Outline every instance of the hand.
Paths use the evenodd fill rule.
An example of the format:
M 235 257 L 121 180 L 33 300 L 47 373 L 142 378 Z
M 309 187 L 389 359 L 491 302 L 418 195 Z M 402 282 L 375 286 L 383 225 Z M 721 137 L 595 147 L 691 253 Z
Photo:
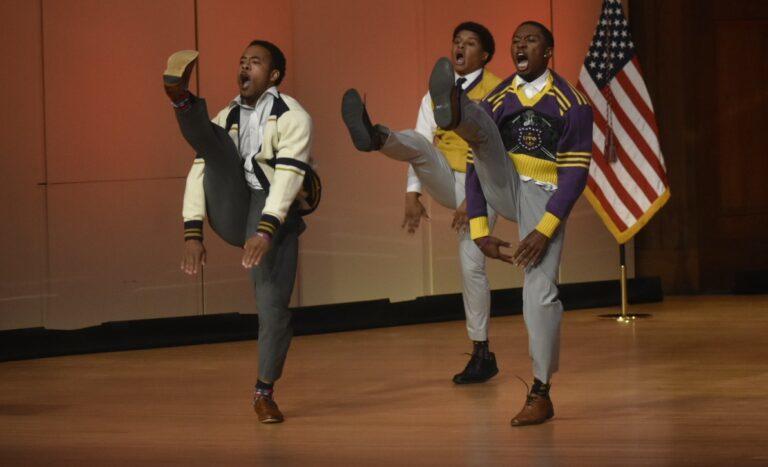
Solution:
M 538 230 L 534 230 L 526 236 L 519 245 L 513 256 L 515 264 L 524 268 L 538 265 L 546 252 L 550 239 Z
M 401 228 L 407 228 L 407 232 L 411 234 L 415 233 L 420 224 L 421 218 L 423 217 L 428 221 L 430 218 L 425 208 L 419 198 L 421 193 L 413 192 L 407 192 L 405 199 L 405 213 L 403 222 Z
M 500 251 L 500 247 L 510 248 L 510 244 L 498 238 L 491 236 L 485 236 L 487 237 L 482 237 L 475 240 L 475 244 L 478 246 L 485 256 L 503 261 L 508 263 L 513 264 L 513 260 L 511 256 L 504 254 Z
M 185 242 L 183 257 L 181 264 L 181 270 L 188 275 L 195 275 L 206 263 L 206 250 L 201 240 L 191 239 Z
M 462 233 L 467 230 L 468 226 L 468 219 L 466 207 L 466 200 L 464 200 L 454 213 L 451 227 L 459 233 Z
M 244 254 L 242 260 L 242 266 L 248 269 L 258 265 L 262 258 L 269 250 L 271 246 L 271 241 L 268 237 L 257 233 L 248 238 L 244 246 Z

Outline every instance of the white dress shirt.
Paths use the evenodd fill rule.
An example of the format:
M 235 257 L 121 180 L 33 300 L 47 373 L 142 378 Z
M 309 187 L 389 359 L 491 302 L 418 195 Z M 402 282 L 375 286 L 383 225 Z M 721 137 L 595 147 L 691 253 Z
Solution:
M 420 106 L 416 124 L 415 131 L 425 137 L 430 143 L 434 143 L 434 137 L 437 130 L 437 125 L 435 121 L 432 100 L 428 91 L 423 98 Z M 412 166 L 409 164 L 406 192 L 416 192 L 421 193 L 421 183 Z M 462 89 L 466 90 L 470 86 L 482 75 L 483 67 L 473 72 L 463 76 L 466 80 L 462 85 Z M 462 77 L 455 73 L 455 81 Z
M 254 172 L 253 159 L 261 150 L 263 139 L 264 130 L 273 106 L 274 98 L 278 96 L 277 88 L 273 86 L 266 90 L 259 98 L 254 106 L 250 106 L 242 102 L 241 96 L 236 96 L 231 105 L 240 105 L 239 130 L 239 147 L 240 155 L 244 161 L 245 177 L 248 184 L 253 190 L 263 190 L 262 186 Z
M 512 83 L 513 89 L 518 89 L 522 87 L 524 93 L 528 99 L 530 99 L 543 90 L 546 86 L 550 73 L 547 68 L 544 73 L 531 82 L 525 81 L 519 74 L 515 76 Z

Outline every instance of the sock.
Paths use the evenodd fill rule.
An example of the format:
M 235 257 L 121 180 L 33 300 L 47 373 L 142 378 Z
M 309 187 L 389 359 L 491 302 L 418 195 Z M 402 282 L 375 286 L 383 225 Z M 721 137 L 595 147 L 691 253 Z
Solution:
M 258 379 L 255 386 L 254 399 L 261 397 L 273 398 L 272 397 L 274 390 L 274 383 L 266 383 Z
M 176 100 L 172 102 L 173 107 L 181 111 L 185 111 L 190 107 L 192 103 L 194 98 L 192 94 L 188 91 L 184 91 L 182 95 Z
M 531 388 L 531 392 L 540 396 L 548 398 L 549 396 L 549 391 L 552 383 L 546 384 L 542 382 L 536 378 L 534 378 L 534 382 Z
M 490 358 L 489 344 L 488 339 L 484 341 L 473 341 L 473 355 L 476 355 L 483 359 L 487 359 Z

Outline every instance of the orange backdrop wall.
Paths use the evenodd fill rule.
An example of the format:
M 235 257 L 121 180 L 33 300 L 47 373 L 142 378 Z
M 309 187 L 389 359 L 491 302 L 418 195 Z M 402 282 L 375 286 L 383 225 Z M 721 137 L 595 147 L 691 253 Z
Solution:
M 401 230 L 406 167 L 376 154 L 359 154 L 352 146 L 339 117 L 340 96 L 348 86 L 365 92 L 373 117 L 394 129 L 413 128 L 432 62 L 449 51 L 453 26 L 467 19 L 485 24 L 495 35 L 498 51 L 489 68 L 502 78 L 513 71 L 508 47 L 515 25 L 530 18 L 551 26 L 556 39 L 554 69 L 575 82 L 599 13 L 601 0 L 394 0 L 376 1 L 344 0 L 141 0 L 133 2 L 114 0 L 7 0 L 0 3 L 0 51 L 8 64 L 0 72 L 0 188 L 5 224 L 0 231 L 0 329 L 36 327 L 76 328 L 105 322 L 171 316 L 256 311 L 246 274 L 239 265 L 239 252 L 207 233 L 208 265 L 202 275 L 191 278 L 181 274 L 178 266 L 182 249 L 181 202 L 185 175 L 193 156 L 179 134 L 160 80 L 167 56 L 177 49 L 196 48 L 202 53 L 192 87 L 208 100 L 210 110 L 221 108 L 235 95 L 235 73 L 240 52 L 252 38 L 266 38 L 280 45 L 289 59 L 282 91 L 297 98 L 312 115 L 315 127 L 313 152 L 325 185 L 322 207 L 308 219 L 309 229 L 302 237 L 298 280 L 293 305 L 313 305 L 383 298 L 402 300 L 428 294 L 456 293 L 461 290 L 455 235 L 449 228 L 452 212 L 428 201 L 432 219 L 413 237 Z M 561 273 L 563 283 L 616 279 L 617 247 L 587 204 L 580 200 L 569 221 Z M 523 279 L 520 271 L 498 262 L 488 264 L 492 288 L 520 287 Z M 516 226 L 501 220 L 496 231 L 501 238 L 517 241 Z

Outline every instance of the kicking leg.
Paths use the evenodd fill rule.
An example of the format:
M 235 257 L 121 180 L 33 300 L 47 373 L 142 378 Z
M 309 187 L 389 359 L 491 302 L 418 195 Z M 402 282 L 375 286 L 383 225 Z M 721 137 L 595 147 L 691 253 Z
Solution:
M 244 176 L 242 162 L 235 144 L 224 129 L 210 121 L 205 100 L 197 98 L 188 91 L 189 79 L 198 55 L 196 51 L 180 51 L 170 57 L 163 78 L 166 92 L 176 108 L 176 117 L 182 134 L 193 149 L 205 160 L 204 181 L 205 200 L 209 222 L 214 231 L 226 241 L 235 246 L 242 247 L 245 241 L 244 235 L 248 213 L 250 195 Z
M 457 91 L 454 81 L 453 69 L 449 59 L 442 58 L 435 64 L 430 79 L 430 93 L 435 103 L 435 118 L 438 125 L 445 129 L 452 129 L 472 147 L 474 155 L 474 163 L 488 204 L 502 216 L 513 221 L 517 221 L 516 197 L 518 186 L 521 182 L 513 163 L 507 155 L 496 124 L 481 106 L 467 98 L 464 94 Z
M 380 152 L 392 159 L 410 163 L 419 179 L 434 199 L 443 206 L 450 209 L 456 209 L 461 202 L 457 204 L 454 173 L 447 160 L 440 150 L 420 134 L 413 130 L 407 130 L 399 132 L 391 132 L 386 129 L 388 133 Z
M 420 180 L 437 202 L 450 209 L 456 209 L 453 171 L 442 153 L 428 140 L 413 130 L 394 132 L 381 125 L 373 125 L 366 108 L 358 92 L 354 89 L 348 89 L 342 99 L 342 117 L 355 147 L 363 152 L 378 151 L 393 159 L 411 164 Z

